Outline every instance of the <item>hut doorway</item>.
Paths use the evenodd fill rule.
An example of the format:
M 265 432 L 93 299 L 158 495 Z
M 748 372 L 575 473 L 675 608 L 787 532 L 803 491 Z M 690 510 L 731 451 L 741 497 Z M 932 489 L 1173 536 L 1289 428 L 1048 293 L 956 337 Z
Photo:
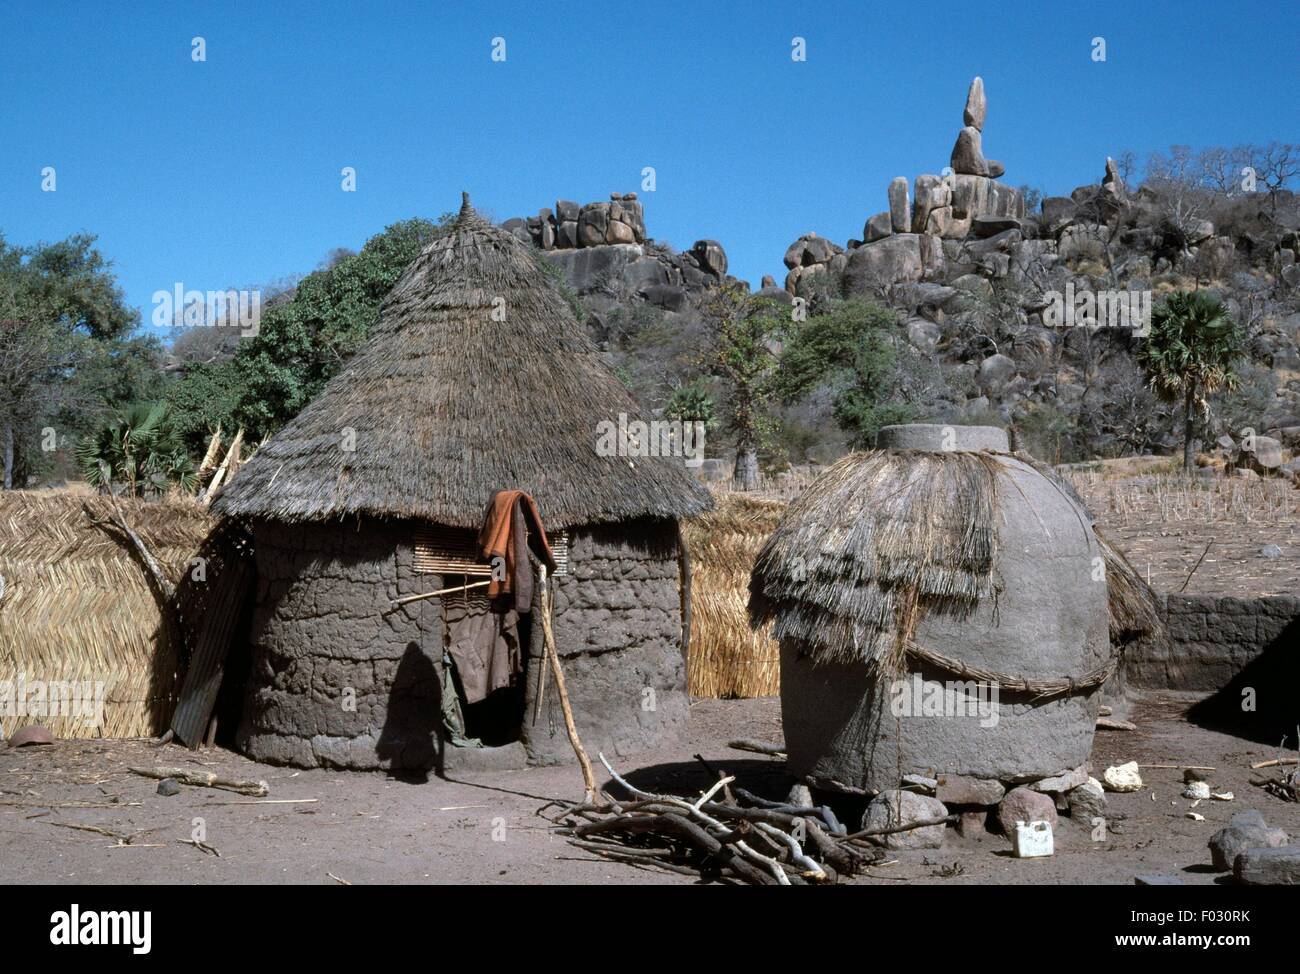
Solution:
M 530 614 L 521 614 L 492 604 L 482 589 L 454 594 L 443 605 L 442 645 L 438 646 L 444 691 L 452 696 L 443 702 L 443 723 L 449 742 L 454 746 L 494 748 L 518 743 L 521 739 L 533 627 Z

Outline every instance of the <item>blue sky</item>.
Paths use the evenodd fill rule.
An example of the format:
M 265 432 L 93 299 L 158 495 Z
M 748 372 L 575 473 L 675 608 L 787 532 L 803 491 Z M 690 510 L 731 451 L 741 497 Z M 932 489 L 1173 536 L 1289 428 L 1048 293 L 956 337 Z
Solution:
M 984 152 L 1006 164 L 1005 181 L 1060 193 L 1100 178 L 1107 153 L 1300 138 L 1300 4 L 1237 5 L 1189 0 L 1167 3 L 817 3 L 498 3 L 110 3 L 7 5 L 0 18 L 0 228 L 12 244 L 54 239 L 82 230 L 98 234 L 131 302 L 149 311 L 152 292 L 181 283 L 200 290 L 257 285 L 315 269 L 334 247 L 356 247 L 394 220 L 455 210 L 462 189 L 496 219 L 533 213 L 560 197 L 585 202 L 640 188 L 642 167 L 655 167 L 658 188 L 642 195 L 649 234 L 683 249 L 702 236 L 723 242 L 734 273 L 756 285 L 765 272 L 781 278 L 783 251 L 796 236 L 812 230 L 839 242 L 861 235 L 863 220 L 886 207 L 885 186 L 892 176 L 936 172 L 948 161 L 970 78 L 983 75 L 989 100 Z M 342 167 L 357 169 L 357 193 L 340 191 Z M 57 169 L 57 192 L 41 192 L 41 169 Z M 207 62 L 191 61 L 191 37 L 206 39 Z M 790 59 L 794 36 L 806 38 L 807 61 Z M 1106 62 L 1089 57 L 1095 36 L 1106 39 Z M 505 38 L 507 60 L 491 60 L 492 38 Z

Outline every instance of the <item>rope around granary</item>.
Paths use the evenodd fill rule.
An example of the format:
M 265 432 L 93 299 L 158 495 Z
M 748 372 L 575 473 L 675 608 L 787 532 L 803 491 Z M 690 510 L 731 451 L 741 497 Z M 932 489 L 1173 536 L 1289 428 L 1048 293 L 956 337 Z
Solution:
M 983 682 L 997 684 L 1000 688 L 1023 692 L 1041 698 L 1075 694 L 1104 684 L 1116 670 L 1119 660 L 1115 654 L 1104 664 L 1078 677 L 1065 677 L 1057 679 L 1030 679 L 970 665 L 962 661 L 926 648 L 909 639 L 905 650 L 909 657 L 929 664 L 958 676 Z

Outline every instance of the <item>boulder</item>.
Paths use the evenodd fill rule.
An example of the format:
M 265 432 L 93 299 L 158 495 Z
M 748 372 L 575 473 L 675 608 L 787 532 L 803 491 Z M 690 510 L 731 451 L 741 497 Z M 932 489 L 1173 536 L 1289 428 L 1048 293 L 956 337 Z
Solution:
M 1045 197 L 1040 205 L 1044 224 L 1051 225 L 1061 223 L 1073 219 L 1077 210 L 1077 203 L 1069 197 Z
M 699 263 L 700 267 L 720 279 L 725 277 L 728 264 L 725 252 L 721 245 L 716 240 L 697 240 L 693 246 L 691 252 Z
M 894 178 L 888 186 L 888 196 L 890 211 L 891 228 L 893 233 L 904 233 L 912 231 L 912 217 L 908 181 L 905 177 L 900 176 Z
M 581 209 L 581 207 L 577 202 L 565 200 L 557 200 L 555 204 L 555 216 L 557 221 L 561 223 L 568 221 L 575 222 L 578 220 Z
M 971 233 L 978 239 L 983 239 L 996 236 L 1009 231 L 1021 232 L 1023 222 L 1018 218 L 1007 216 L 979 216 L 972 219 Z M 1014 242 L 1019 242 L 1020 237 Z
M 987 112 L 987 103 L 982 78 L 978 76 L 973 79 L 969 88 L 963 115 L 963 124 L 982 132 Z
M 1029 785 L 1033 790 L 1045 793 L 1065 793 L 1086 784 L 1090 779 L 1087 765 L 1083 765 L 1069 771 L 1065 771 L 1061 774 L 1037 780 Z
M 947 238 L 958 233 L 957 228 L 952 225 L 952 206 L 942 206 L 931 209 L 928 214 L 925 226 L 921 232 L 926 234 L 943 238 Z M 964 237 L 966 231 L 962 227 L 958 239 Z
M 888 212 L 884 212 L 873 215 L 864 225 L 864 243 L 872 243 L 892 235 L 892 214 Z
M 557 248 L 575 248 L 579 246 L 578 224 L 576 220 L 563 221 L 557 226 L 555 243 Z
M 930 232 L 927 228 L 932 210 L 950 206 L 952 194 L 951 187 L 939 177 L 931 174 L 917 176 L 914 185 L 913 219 L 912 231 L 918 233 Z
M 925 273 L 919 242 L 922 237 L 915 234 L 897 234 L 866 244 L 851 253 L 845 273 L 844 282 L 845 294 L 864 294 L 905 281 L 920 281 Z
M 679 286 L 663 284 L 653 284 L 644 288 L 641 293 L 648 303 L 672 312 L 681 312 L 689 306 L 689 297 L 687 291 Z M 784 290 L 776 289 L 789 300 L 789 296 Z
M 1006 794 L 1006 788 L 997 780 L 952 774 L 941 776 L 938 781 L 937 796 L 945 805 L 967 805 L 990 806 L 998 804 Z
M 1273 473 L 1283 465 L 1283 457 L 1282 446 L 1279 440 L 1269 436 L 1259 435 L 1255 437 L 1253 450 L 1242 450 L 1237 461 L 1238 466 L 1251 469 L 1258 473 L 1267 475 Z
M 998 806 L 997 818 L 1003 832 L 1011 836 L 1015 830 L 1016 822 L 1046 821 L 1054 830 L 1058 824 L 1059 819 L 1054 800 L 1048 795 L 1034 791 L 1024 786 L 1020 786 L 1009 790 Z
M 825 238 L 820 237 L 815 234 L 809 234 L 804 239 L 804 247 L 802 261 L 803 265 L 827 263 L 836 255 L 843 252 L 842 248 Z
M 972 126 L 965 126 L 960 131 L 951 154 L 950 165 L 954 172 L 960 175 L 988 176 L 988 166 L 982 152 L 982 141 L 980 131 Z
M 606 244 L 636 244 L 636 233 L 630 225 L 618 219 L 610 219 L 607 224 L 605 239 Z
M 594 247 L 606 243 L 606 235 L 609 219 L 609 203 L 596 203 L 583 206 L 578 219 L 578 231 L 579 247 Z
M 1003 163 L 997 160 L 991 159 L 986 160 L 989 178 L 997 178 L 1005 175 L 1005 167 Z
M 1099 260 L 1104 256 L 1105 248 L 1101 237 L 1093 226 L 1084 224 L 1075 224 L 1066 227 L 1062 232 L 1057 245 L 1057 253 L 1060 260 Z
M 1189 246 L 1193 246 L 1209 239 L 1215 235 L 1215 225 L 1209 220 L 1202 219 L 1193 222 L 1187 231 L 1187 242 Z
M 1067 806 L 1072 820 L 1089 829 L 1093 828 L 1093 818 L 1107 818 L 1107 800 L 1102 785 L 1094 778 L 1089 778 L 1086 782 L 1066 793 Z
M 762 287 L 756 294 L 757 298 L 772 300 L 787 305 L 793 305 L 793 297 L 790 292 L 783 288 L 773 284 Z
M 925 821 L 932 821 L 947 817 L 947 808 L 939 799 L 907 791 L 884 792 L 869 803 L 862 819 L 862 830 L 890 828 Z M 947 825 L 940 823 L 870 838 L 871 843 L 890 849 L 936 849 L 942 846 Z
M 1239 855 L 1247 850 L 1284 847 L 1288 845 L 1289 838 L 1285 830 L 1268 827 L 1261 813 L 1257 810 L 1251 809 L 1233 815 L 1226 826 L 1214 834 L 1208 842 L 1214 867 L 1220 871 L 1232 870 Z
M 1121 765 L 1108 767 L 1103 774 L 1104 785 L 1107 790 L 1120 793 L 1127 793 L 1139 791 L 1143 785 L 1138 764 L 1132 761 Z
M 1015 377 L 1017 370 L 1016 361 L 1005 355 L 996 353 L 980 363 L 977 375 L 977 381 L 982 392 L 992 398 L 997 396 L 1011 379 Z
M 1300 846 L 1286 846 L 1278 848 L 1249 849 L 1236 856 L 1233 871 L 1235 880 L 1239 883 L 1253 885 L 1300 885 Z
M 502 227 L 524 243 L 530 243 L 532 238 L 528 231 L 526 221 L 521 218 L 516 217 L 506 220 L 502 225 Z
M 919 350 L 928 354 L 934 352 L 941 336 L 941 330 L 938 324 L 921 318 L 913 318 L 908 321 L 906 327 L 907 341 Z
M 599 289 L 612 279 L 623 279 L 630 264 L 639 263 L 644 256 L 642 248 L 636 245 L 605 246 L 601 245 L 570 249 L 558 249 L 546 252 L 545 257 L 561 269 L 567 284 L 580 296 Z
M 1007 216 L 1022 220 L 1025 216 L 1024 198 L 1020 191 L 982 175 L 963 174 L 959 173 L 952 180 L 952 205 L 955 217 Z

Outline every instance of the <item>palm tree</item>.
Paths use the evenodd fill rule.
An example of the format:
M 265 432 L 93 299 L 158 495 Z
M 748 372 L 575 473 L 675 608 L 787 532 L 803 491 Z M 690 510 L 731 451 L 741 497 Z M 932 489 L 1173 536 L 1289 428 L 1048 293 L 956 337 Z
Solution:
M 1208 396 L 1221 389 L 1232 390 L 1239 381 L 1234 366 L 1243 349 L 1244 337 L 1240 328 L 1217 297 L 1202 291 L 1178 291 L 1170 294 L 1153 310 L 1150 332 L 1137 357 L 1146 374 L 1151 388 L 1167 403 L 1182 403 L 1184 423 L 1184 471 L 1190 473 L 1193 467 L 1193 428 L 1195 410 L 1208 414 Z
M 192 463 L 179 439 L 166 422 L 166 405 L 141 403 L 128 407 L 91 435 L 81 440 L 76 447 L 77 460 L 87 481 L 102 492 L 112 492 L 113 484 L 118 483 L 132 496 L 165 493 L 173 483 L 188 492 L 194 489 L 196 480 Z

